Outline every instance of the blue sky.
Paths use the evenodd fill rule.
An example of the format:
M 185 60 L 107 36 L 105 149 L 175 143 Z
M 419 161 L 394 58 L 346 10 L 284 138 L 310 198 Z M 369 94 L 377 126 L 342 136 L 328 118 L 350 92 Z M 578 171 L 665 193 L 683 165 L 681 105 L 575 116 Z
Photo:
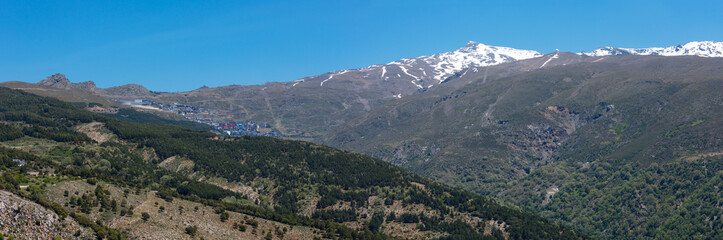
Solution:
M 259 84 L 271 81 L 287 81 L 340 69 L 359 68 L 374 64 L 458 49 L 471 40 L 493 45 L 535 50 L 547 53 L 555 50 L 579 52 L 603 46 L 636 47 L 670 46 L 698 40 L 723 41 L 723 1 L 488 1 L 186 1 L 14 1 L 0 0 L 0 81 L 17 81 L 36 82 L 56 72 L 64 73 L 73 82 L 92 80 L 101 88 L 131 83 L 142 84 L 155 91 L 187 91 L 204 85 L 211 86 Z

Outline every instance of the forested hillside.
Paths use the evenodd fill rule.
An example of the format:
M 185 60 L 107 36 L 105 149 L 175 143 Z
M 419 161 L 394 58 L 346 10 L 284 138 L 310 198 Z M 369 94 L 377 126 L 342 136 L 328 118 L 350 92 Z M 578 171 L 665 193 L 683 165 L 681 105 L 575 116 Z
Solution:
M 258 137 L 223 139 L 211 133 L 171 126 L 125 122 L 91 113 L 67 103 L 14 90 L 0 88 L 0 121 L 2 146 L 2 188 L 52 209 L 62 217 L 69 216 L 82 225 L 90 228 L 100 238 L 153 237 L 153 228 L 173 223 L 174 218 L 181 222 L 154 231 L 186 237 L 226 238 L 230 237 L 281 238 L 285 236 L 370 239 L 401 238 L 484 239 L 488 238 L 535 239 L 578 239 L 584 236 L 530 213 L 501 205 L 495 201 L 433 182 L 381 161 L 315 144 Z M 214 222 L 203 226 L 188 216 L 194 212 L 206 212 L 205 208 L 213 208 Z M 226 230 L 212 231 L 206 228 L 237 229 L 225 235 Z
M 582 62 L 540 69 L 503 77 L 488 77 L 482 73 L 463 76 L 449 81 L 467 84 L 454 89 L 436 88 L 381 107 L 335 131 L 325 140 L 330 145 L 368 154 L 394 163 L 433 179 L 534 209 L 555 220 L 581 227 L 593 236 L 607 238 L 667 238 L 677 236 L 695 236 L 701 238 L 720 238 L 723 214 L 720 195 L 723 131 L 723 58 L 639 56 L 609 56 L 586 59 Z

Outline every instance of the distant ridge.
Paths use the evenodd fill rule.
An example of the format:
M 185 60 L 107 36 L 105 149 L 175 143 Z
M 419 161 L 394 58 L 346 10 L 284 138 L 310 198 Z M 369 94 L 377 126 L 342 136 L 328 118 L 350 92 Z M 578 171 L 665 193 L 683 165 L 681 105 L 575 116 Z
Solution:
M 125 84 L 125 85 L 107 88 L 102 90 L 101 94 L 106 96 L 113 97 L 144 97 L 153 96 L 154 94 L 142 85 L 136 84 Z
M 312 83 L 321 87 L 330 84 L 335 84 L 340 79 L 353 79 L 376 82 L 382 81 L 385 86 L 395 85 L 385 89 L 392 92 L 387 97 L 399 97 L 408 95 L 419 89 L 426 89 L 442 83 L 448 78 L 468 68 L 490 66 L 534 58 L 543 57 L 542 53 L 535 51 L 488 45 L 470 40 L 464 47 L 452 51 L 412 58 L 405 58 L 385 64 L 376 64 L 360 69 L 339 70 L 286 82 L 292 87 Z M 681 45 L 666 47 L 634 48 L 623 48 L 606 46 L 587 52 L 576 53 L 581 56 L 594 57 L 617 55 L 643 55 L 678 56 L 723 57 L 723 41 L 693 41 Z M 104 89 L 97 88 L 94 82 L 88 81 L 77 83 L 71 83 L 64 74 L 56 73 L 38 82 L 38 85 L 62 89 L 78 89 L 85 90 L 108 96 L 124 97 L 154 96 L 152 92 L 138 84 L 130 84 Z M 202 87 L 195 90 L 206 89 L 209 87 Z
M 596 49 L 590 52 L 585 52 L 579 53 L 580 55 L 589 56 L 629 55 L 649 55 L 672 56 L 688 56 L 686 55 L 704 57 L 723 57 L 723 42 L 715 41 L 694 41 L 681 45 L 666 47 L 638 48 L 639 49 L 631 48 L 626 48 L 604 47 Z

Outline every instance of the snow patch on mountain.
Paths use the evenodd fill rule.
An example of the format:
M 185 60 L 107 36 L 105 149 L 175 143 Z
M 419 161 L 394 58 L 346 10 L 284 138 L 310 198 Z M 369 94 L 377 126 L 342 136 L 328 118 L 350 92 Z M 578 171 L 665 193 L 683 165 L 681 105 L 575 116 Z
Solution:
M 323 84 L 328 81 L 332 79 L 335 75 L 336 76 L 344 74 L 350 70 L 344 70 L 340 72 L 335 74 L 336 73 L 331 73 L 327 79 L 323 80 L 320 84 L 320 86 L 324 87 L 323 86 Z
M 545 61 L 539 68 L 543 68 L 546 65 L 553 59 L 559 58 L 558 57 L 558 52 L 555 52 L 555 54 Z
M 297 80 L 293 81 L 293 83 L 292 87 L 298 85 L 298 84 L 303 82 L 306 80 L 302 79 Z
M 602 58 L 597 59 L 591 62 L 593 63 L 598 62 L 602 60 L 606 59 L 606 57 L 602 57 Z
M 412 77 L 416 80 L 420 80 L 419 78 L 409 73 L 405 67 L 400 65 L 401 66 L 399 66 L 402 71 L 407 75 Z
M 590 56 L 630 55 L 649 55 L 672 56 L 689 56 L 712 57 L 723 57 L 723 42 L 713 41 L 694 41 L 681 45 L 666 47 L 638 48 L 624 48 L 604 47 L 596 49 L 590 52 L 584 52 L 578 53 L 579 55 Z
M 413 83 L 412 84 L 421 89 L 424 88 L 423 86 L 417 83 L 413 80 L 409 82 Z

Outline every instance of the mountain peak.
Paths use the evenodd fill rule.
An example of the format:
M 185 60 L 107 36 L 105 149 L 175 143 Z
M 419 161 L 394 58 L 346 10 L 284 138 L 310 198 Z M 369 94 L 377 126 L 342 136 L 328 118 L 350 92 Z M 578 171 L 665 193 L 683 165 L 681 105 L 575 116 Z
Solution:
M 474 47 L 479 45 L 488 46 L 485 44 L 473 41 L 469 41 L 465 46 L 466 47 Z
M 723 42 L 717 41 L 693 41 L 681 45 L 666 47 L 637 48 L 627 48 L 603 47 L 594 50 L 590 52 L 581 52 L 580 55 L 591 56 L 627 55 L 649 55 L 672 56 L 688 56 L 711 57 L 723 57 Z
M 47 77 L 39 82 L 38 81 L 38 85 L 56 88 L 65 89 L 81 89 L 90 91 L 94 91 L 96 87 L 95 83 L 91 81 L 87 81 L 79 83 L 73 83 L 64 75 L 60 73 L 56 73 Z
M 52 75 L 47 77 L 39 82 L 37 83 L 40 85 L 59 88 L 65 88 L 71 85 L 72 84 L 66 77 L 66 76 L 60 73 L 56 73 Z
M 471 67 L 479 67 L 495 65 L 520 60 L 543 56 L 540 52 L 529 50 L 523 50 L 505 47 L 492 46 L 470 40 L 464 47 L 453 51 L 414 58 L 407 58 L 392 62 L 390 64 L 405 66 L 404 74 L 414 74 L 416 80 L 427 78 L 435 81 L 431 85 L 440 83 L 448 77 L 453 75 L 458 72 Z

